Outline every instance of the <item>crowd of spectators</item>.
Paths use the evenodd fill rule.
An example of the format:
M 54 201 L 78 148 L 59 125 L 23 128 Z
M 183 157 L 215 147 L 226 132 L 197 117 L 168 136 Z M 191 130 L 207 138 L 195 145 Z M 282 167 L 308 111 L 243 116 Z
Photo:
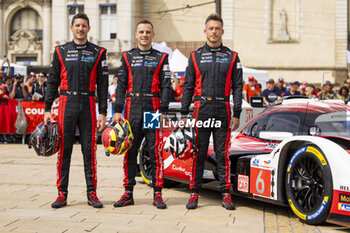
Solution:
M 275 101 L 285 96 L 300 95 L 306 96 L 311 99 L 318 99 L 322 100 L 333 99 L 337 99 L 342 100 L 346 103 L 350 101 L 350 79 L 345 80 L 344 84 L 334 83 L 333 85 L 330 81 L 326 81 L 321 88 L 315 88 L 315 86 L 305 81 L 301 83 L 294 81 L 285 84 L 283 77 L 279 77 L 276 84 L 273 78 L 266 81 L 266 89 L 262 90 L 261 86 L 253 76 L 248 78 L 248 83 L 243 84 L 243 97 L 245 101 L 250 102 L 251 97 L 258 96 L 262 96 L 264 104 L 266 106 L 270 105 Z M 44 72 L 40 72 L 38 75 L 34 73 L 30 73 L 24 81 L 24 75 L 16 74 L 11 76 L 11 69 L 9 59 L 5 57 L 0 67 L 0 99 L 13 99 L 39 101 L 44 101 L 45 96 L 46 82 L 48 75 Z M 177 102 L 181 102 L 184 82 L 184 76 L 178 77 L 172 72 L 172 81 L 170 95 L 170 101 Z M 109 101 L 113 104 L 116 100 L 115 90 L 117 86 L 118 78 L 115 74 L 112 82 L 109 87 Z M 0 134 L 0 143 L 6 141 L 6 136 Z M 6 72 L 3 71 L 3 67 L 7 64 Z
M 32 101 L 44 101 L 45 92 L 46 86 L 47 75 L 44 71 L 37 75 L 33 72 L 26 76 L 28 77 L 24 81 L 24 76 L 20 74 L 11 75 L 11 68 L 9 59 L 5 57 L 0 67 L 0 98 L 7 99 L 34 100 Z M 5 73 L 2 69 L 7 62 L 7 72 Z
M 244 84 L 243 93 L 244 98 L 248 103 L 252 96 L 262 96 L 264 104 L 268 106 L 276 100 L 281 98 L 285 96 L 292 96 L 297 95 L 306 96 L 311 99 L 327 100 L 332 99 L 341 100 L 347 103 L 350 101 L 350 79 L 346 79 L 343 84 L 336 83 L 332 84 L 329 80 L 324 82 L 321 88 L 315 88 L 315 86 L 305 81 L 301 83 L 297 81 L 293 81 L 286 84 L 281 76 L 276 85 L 273 79 L 266 80 L 266 88 L 262 91 L 259 90 L 257 80 L 252 76 L 248 78 L 248 84 Z
M 38 75 L 34 73 L 30 73 L 24 81 L 24 75 L 18 74 L 11 75 L 13 72 L 10 65 L 10 60 L 5 56 L 0 66 L 0 101 L 3 99 L 29 100 L 36 101 L 44 101 L 44 98 L 46 86 L 47 74 L 44 72 L 42 72 Z M 0 143 L 17 142 L 21 142 L 21 137 L 14 135 L 4 134 L 0 134 Z

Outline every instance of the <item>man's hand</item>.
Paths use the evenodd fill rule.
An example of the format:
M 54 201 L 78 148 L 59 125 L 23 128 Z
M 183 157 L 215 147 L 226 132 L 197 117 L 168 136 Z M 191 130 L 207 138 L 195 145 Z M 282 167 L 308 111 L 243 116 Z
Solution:
M 52 116 L 51 112 L 45 112 L 44 119 L 44 125 L 46 126 L 48 121 L 54 122 L 54 120 Z
M 99 114 L 97 122 L 98 131 L 102 131 L 104 129 L 106 121 L 106 116 L 102 114 Z
M 232 116 L 230 123 L 230 125 L 231 131 L 235 130 L 239 127 L 240 123 L 239 118 L 233 117 Z
M 120 113 L 115 113 L 113 116 L 113 117 L 112 121 L 118 123 L 121 121 L 119 120 L 124 120 L 125 122 L 125 120 L 124 116 Z

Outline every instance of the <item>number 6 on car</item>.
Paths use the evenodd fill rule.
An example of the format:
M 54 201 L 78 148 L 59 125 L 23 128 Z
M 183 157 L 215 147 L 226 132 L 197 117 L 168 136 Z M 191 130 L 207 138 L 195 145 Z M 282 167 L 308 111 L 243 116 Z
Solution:
M 259 168 L 251 167 L 250 173 L 251 171 L 250 180 L 250 184 L 252 184 L 250 188 L 250 192 L 253 194 L 266 197 L 270 197 L 271 195 L 271 170 L 263 169 Z

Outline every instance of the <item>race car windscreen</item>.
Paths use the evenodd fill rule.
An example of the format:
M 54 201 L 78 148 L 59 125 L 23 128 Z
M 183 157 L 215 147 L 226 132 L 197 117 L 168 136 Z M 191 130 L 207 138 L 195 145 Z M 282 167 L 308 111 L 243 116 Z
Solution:
M 339 112 L 335 112 L 323 114 L 318 116 L 315 120 L 315 126 L 321 131 L 316 135 L 343 137 L 350 138 L 350 112 L 348 111 L 343 111 Z

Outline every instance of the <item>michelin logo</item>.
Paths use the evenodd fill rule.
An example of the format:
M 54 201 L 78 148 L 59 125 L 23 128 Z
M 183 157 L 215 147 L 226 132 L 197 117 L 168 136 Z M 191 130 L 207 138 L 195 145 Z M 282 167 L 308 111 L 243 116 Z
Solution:
M 160 129 L 161 127 L 161 113 L 159 113 L 159 111 L 154 112 L 154 111 L 152 112 L 144 112 L 143 121 L 143 128 L 146 129 Z
M 338 209 L 341 210 L 346 211 L 350 211 L 350 205 L 346 204 L 338 203 Z

